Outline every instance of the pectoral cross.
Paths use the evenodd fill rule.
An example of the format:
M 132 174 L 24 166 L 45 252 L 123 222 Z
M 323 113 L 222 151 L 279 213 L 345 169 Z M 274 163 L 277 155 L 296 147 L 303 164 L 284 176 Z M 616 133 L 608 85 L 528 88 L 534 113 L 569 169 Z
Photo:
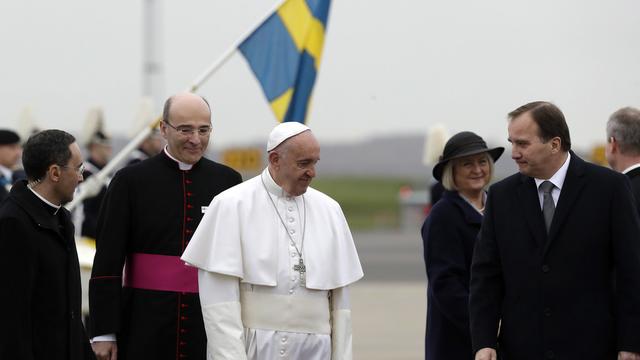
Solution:
M 306 272 L 306 267 L 302 258 L 300 258 L 299 261 L 299 263 L 293 266 L 294 271 L 300 272 L 299 273 L 300 283 L 304 285 L 305 284 Z

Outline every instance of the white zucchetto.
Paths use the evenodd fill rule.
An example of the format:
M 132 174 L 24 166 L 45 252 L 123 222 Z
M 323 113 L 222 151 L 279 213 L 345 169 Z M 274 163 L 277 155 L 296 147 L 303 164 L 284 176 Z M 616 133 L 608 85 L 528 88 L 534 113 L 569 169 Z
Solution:
M 267 152 L 272 150 L 286 140 L 305 131 L 310 130 L 310 128 L 303 124 L 298 122 L 285 122 L 276 126 L 270 133 L 267 145 Z

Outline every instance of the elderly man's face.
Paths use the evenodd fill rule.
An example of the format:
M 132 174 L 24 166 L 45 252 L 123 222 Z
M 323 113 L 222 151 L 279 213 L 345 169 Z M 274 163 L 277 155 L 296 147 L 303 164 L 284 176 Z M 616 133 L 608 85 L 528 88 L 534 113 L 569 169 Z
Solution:
M 172 103 L 170 112 L 169 123 L 161 122 L 161 133 L 167 142 L 169 153 L 180 161 L 189 164 L 194 164 L 200 160 L 206 151 L 209 141 L 211 131 L 210 112 L 208 107 L 204 101 L 197 95 L 191 94 L 176 96 Z
M 316 171 L 315 167 L 320 158 L 320 148 L 318 142 L 310 131 L 306 131 L 287 140 L 287 143 L 282 144 L 283 148 L 277 151 L 278 155 L 273 165 L 275 172 L 274 176 L 277 183 L 291 196 L 298 196 L 305 193 L 312 180 L 316 175 Z
M 7 145 L 0 145 L 0 165 L 4 166 L 11 169 L 16 166 L 20 159 L 22 154 L 22 146 L 19 144 L 11 144 Z
M 533 177 L 543 179 L 547 179 L 553 175 L 555 163 L 552 161 L 553 153 L 552 139 L 544 143 L 539 135 L 539 127 L 528 112 L 527 112 L 511 120 L 508 126 L 509 141 L 512 146 L 512 157 L 516 162 L 522 174 Z

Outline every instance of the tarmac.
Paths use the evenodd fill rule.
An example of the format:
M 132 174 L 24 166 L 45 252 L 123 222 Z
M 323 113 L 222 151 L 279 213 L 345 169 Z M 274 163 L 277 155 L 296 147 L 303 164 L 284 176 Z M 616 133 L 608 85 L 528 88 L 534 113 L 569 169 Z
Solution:
M 424 359 L 424 341 L 426 314 L 426 285 L 421 238 L 417 228 L 415 232 L 391 232 L 385 231 L 361 233 L 353 233 L 365 275 L 363 279 L 351 287 L 351 297 L 353 329 L 353 351 L 354 359 L 369 360 L 411 360 Z

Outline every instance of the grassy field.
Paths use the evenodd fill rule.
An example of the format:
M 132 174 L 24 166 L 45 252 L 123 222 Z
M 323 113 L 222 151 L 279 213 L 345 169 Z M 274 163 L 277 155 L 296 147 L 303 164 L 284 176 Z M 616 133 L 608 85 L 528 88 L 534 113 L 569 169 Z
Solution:
M 399 211 L 398 192 L 401 187 L 411 182 L 402 179 L 370 178 L 315 178 L 312 184 L 313 187 L 327 194 L 339 202 L 346 216 L 352 230 L 365 230 L 391 228 L 397 228 L 399 224 Z

